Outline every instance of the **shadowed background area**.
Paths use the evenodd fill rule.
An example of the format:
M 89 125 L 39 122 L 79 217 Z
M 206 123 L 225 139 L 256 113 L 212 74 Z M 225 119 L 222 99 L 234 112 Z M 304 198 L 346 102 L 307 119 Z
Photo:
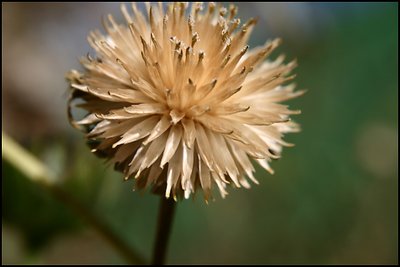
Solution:
M 302 109 L 302 114 L 292 118 L 301 124 L 303 132 L 286 136 L 285 140 L 297 145 L 292 148 L 285 148 L 281 159 L 271 163 L 276 173 L 272 176 L 259 167 L 255 175 L 261 183 L 248 190 L 231 188 L 225 201 L 216 194 L 216 201 L 206 205 L 199 194 L 194 201 L 183 201 L 178 205 L 170 243 L 168 263 L 185 264 L 398 264 L 398 116 L 398 3 L 237 3 L 242 22 L 256 15 L 259 19 L 250 41 L 250 47 L 261 45 L 268 38 L 282 37 L 284 43 L 273 56 L 284 52 L 289 60 L 297 57 L 300 66 L 295 70 L 298 88 L 309 90 L 303 97 L 286 102 L 293 109 Z M 123 182 L 123 175 L 113 171 L 112 167 L 91 154 L 81 133 L 71 128 L 66 117 L 67 85 L 63 75 L 71 68 L 80 68 L 78 58 L 91 50 L 86 40 L 89 31 L 101 27 L 101 17 L 110 13 L 122 22 L 118 3 L 2 3 L 2 129 L 48 166 L 55 174 L 62 187 L 92 210 L 122 238 L 146 258 L 150 258 L 155 232 L 159 197 L 148 193 L 132 192 L 132 182 Z M 84 223 L 61 202 L 55 199 L 47 190 L 31 181 L 4 159 L 2 165 L 2 263 L 38 264 L 79 263 L 125 263 L 124 259 L 89 225 Z

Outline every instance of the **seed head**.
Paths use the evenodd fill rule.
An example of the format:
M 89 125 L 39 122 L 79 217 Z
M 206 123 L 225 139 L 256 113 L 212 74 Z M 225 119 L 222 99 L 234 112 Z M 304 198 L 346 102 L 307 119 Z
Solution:
M 84 100 L 76 106 L 87 111 L 87 116 L 80 120 L 73 119 L 69 109 L 71 124 L 85 132 L 93 147 L 92 152 L 107 158 L 114 163 L 116 168 L 124 173 L 126 179 L 134 178 L 138 189 L 151 187 L 156 191 L 163 191 L 166 197 L 189 196 L 201 188 L 206 200 L 210 199 L 213 186 L 217 186 L 222 197 L 227 196 L 226 185 L 249 188 L 248 178 L 258 185 L 254 175 L 253 159 L 269 172 L 274 173 L 269 164 L 272 159 L 279 158 L 283 146 L 291 146 L 282 140 L 283 133 L 299 131 L 298 125 L 289 120 L 289 115 L 300 113 L 278 103 L 301 95 L 303 91 L 294 91 L 295 85 L 286 83 L 294 78 L 290 73 L 296 65 L 294 61 L 288 64 L 283 64 L 283 56 L 271 61 L 265 60 L 280 43 L 279 39 L 266 42 L 263 46 L 250 49 L 246 43 L 257 20 L 251 19 L 240 27 L 240 20 L 236 18 L 237 8 L 231 5 L 228 9 L 209 2 L 207 9 L 201 3 L 192 3 L 190 11 L 185 3 L 168 3 L 165 14 L 162 5 L 147 5 L 147 18 L 138 9 L 134 2 L 130 12 L 123 4 L 121 10 L 126 22 L 119 25 L 110 14 L 104 21 L 106 36 L 97 31 L 91 32 L 88 37 L 89 44 L 96 50 L 96 58 L 89 56 L 80 59 L 85 70 L 82 74 L 72 69 L 67 75 L 72 91 L 69 106 L 71 110 L 74 98 Z

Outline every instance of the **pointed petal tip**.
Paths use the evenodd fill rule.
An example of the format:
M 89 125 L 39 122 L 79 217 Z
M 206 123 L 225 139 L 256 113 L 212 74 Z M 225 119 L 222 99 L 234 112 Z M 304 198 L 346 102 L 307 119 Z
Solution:
M 116 144 L 115 142 L 112 146 L 112 148 L 116 148 L 119 144 L 118 141 Z

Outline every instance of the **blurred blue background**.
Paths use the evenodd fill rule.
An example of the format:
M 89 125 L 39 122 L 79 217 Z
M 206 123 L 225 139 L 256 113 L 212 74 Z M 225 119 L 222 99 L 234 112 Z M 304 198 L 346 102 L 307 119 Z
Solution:
M 302 133 L 287 136 L 286 140 L 297 145 L 292 148 L 285 148 L 281 159 L 272 163 L 276 174 L 272 176 L 258 168 L 256 175 L 261 183 L 249 190 L 230 190 L 226 201 L 219 198 L 207 206 L 199 196 L 193 201 L 179 203 L 174 223 L 169 252 L 169 263 L 186 264 L 398 264 L 398 3 L 237 3 L 242 21 L 257 15 L 259 21 L 250 40 L 250 47 L 259 45 L 269 38 L 281 37 L 284 41 L 278 52 L 287 54 L 287 60 L 297 58 L 299 63 L 296 81 L 300 89 L 308 89 L 307 95 L 287 103 L 294 109 L 302 109 L 302 114 L 293 118 L 302 125 Z M 101 28 L 101 16 L 112 12 L 120 22 L 122 18 L 118 3 L 2 3 L 2 129 L 49 166 L 57 174 L 65 189 L 93 210 L 133 247 L 146 257 L 150 257 L 155 233 L 158 199 L 154 194 L 131 192 L 132 184 L 122 182 L 122 176 L 90 153 L 82 134 L 69 127 L 66 115 L 67 84 L 63 76 L 70 68 L 79 68 L 78 58 L 90 50 L 85 38 L 90 30 Z M 56 201 L 46 190 L 30 181 L 10 164 L 2 160 L 2 263 L 58 264 L 63 263 L 126 263 L 90 226 L 84 224 L 60 202 Z

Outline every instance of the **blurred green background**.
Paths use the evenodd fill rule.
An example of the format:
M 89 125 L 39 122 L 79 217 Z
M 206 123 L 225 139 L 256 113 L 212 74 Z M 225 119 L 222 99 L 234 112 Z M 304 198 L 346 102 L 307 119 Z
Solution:
M 187 264 L 398 264 L 398 115 L 398 3 L 237 3 L 242 20 L 258 15 L 259 21 L 250 40 L 251 47 L 262 44 L 267 38 L 282 37 L 284 42 L 278 52 L 287 54 L 287 59 L 298 58 L 297 82 L 299 88 L 309 89 L 307 95 L 287 103 L 294 109 L 302 109 L 302 114 L 293 118 L 302 125 L 302 133 L 289 135 L 285 139 L 296 144 L 294 148 L 285 148 L 281 159 L 272 163 L 276 175 L 271 176 L 261 169 L 256 169 L 260 184 L 249 190 L 230 189 L 227 199 L 223 200 L 216 194 L 216 201 L 206 205 L 199 196 L 193 201 L 182 201 L 178 206 L 170 242 L 168 263 Z M 154 239 L 159 200 L 157 196 L 147 193 L 132 192 L 132 183 L 122 181 L 122 176 L 101 160 L 90 154 L 82 134 L 69 127 L 66 115 L 67 84 L 63 75 L 71 68 L 79 68 L 78 57 L 90 51 L 85 37 L 91 29 L 101 28 L 101 16 L 110 13 L 122 20 L 118 3 L 41 3 L 2 3 L 2 129 L 41 160 L 55 172 L 64 189 L 83 203 L 144 257 L 150 258 Z M 125 263 L 124 259 L 89 225 L 85 223 L 44 188 L 30 181 L 3 158 L 2 166 L 2 263 L 38 264 L 77 263 Z

